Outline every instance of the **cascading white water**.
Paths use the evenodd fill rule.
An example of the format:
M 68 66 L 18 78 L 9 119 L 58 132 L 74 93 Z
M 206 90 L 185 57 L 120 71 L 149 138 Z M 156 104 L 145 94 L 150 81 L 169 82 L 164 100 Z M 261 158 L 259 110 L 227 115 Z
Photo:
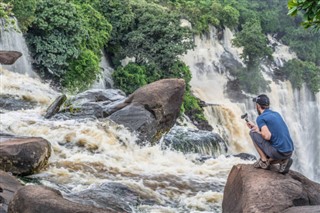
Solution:
M 215 28 L 211 28 L 209 37 L 199 38 L 201 37 L 195 37 L 196 48 L 185 55 L 182 58 L 191 69 L 193 77 L 191 81 L 192 89 L 196 96 L 208 103 L 214 104 L 206 108 L 204 113 L 216 132 L 220 133 L 229 143 L 233 152 L 240 152 L 244 151 L 255 153 L 251 140 L 248 136 L 248 130 L 243 120 L 239 116 L 245 112 L 249 113 L 251 120 L 256 120 L 256 113 L 249 94 L 247 100 L 243 100 L 238 102 L 231 102 L 226 93 L 226 83 L 233 78 L 229 75 L 228 70 L 221 62 L 222 55 L 226 53 L 233 55 L 231 59 L 238 63 L 242 63 L 239 57 L 241 49 L 232 47 L 231 41 L 233 36 L 230 30 L 225 29 L 223 39 L 219 41 L 217 37 L 217 32 Z M 298 170 L 311 179 L 320 182 L 320 159 L 318 154 L 320 151 L 320 113 L 320 94 L 313 95 L 305 85 L 300 90 L 292 89 L 291 83 L 287 81 L 285 82 L 271 83 L 271 92 L 265 93 L 270 96 L 272 108 L 281 113 L 287 123 L 295 144 L 296 149 L 293 157 L 294 159 L 293 169 Z M 269 36 L 270 43 L 275 44 L 275 51 L 273 55 L 275 61 L 275 65 L 262 65 L 264 77 L 268 80 L 272 81 L 271 76 L 275 67 L 282 66 L 283 62 L 297 57 L 294 53 L 290 52 L 289 48 Z
M 142 205 L 132 208 L 137 212 L 195 212 L 199 211 L 206 212 L 220 212 L 224 186 L 229 172 L 232 166 L 239 163 L 252 163 L 238 158 L 221 156 L 215 159 L 209 159 L 202 163 L 198 162 L 199 154 L 184 154 L 180 152 L 169 150 L 163 150 L 160 145 L 141 147 L 135 144 L 136 136 L 123 127 L 106 120 L 75 119 L 67 120 L 48 120 L 43 117 L 46 108 L 59 94 L 37 79 L 33 79 L 27 76 L 0 69 L 1 84 L 0 89 L 3 93 L 21 98 L 28 97 L 28 100 L 39 103 L 37 107 L 33 109 L 13 111 L 7 111 L 0 114 L 0 132 L 10 133 L 15 135 L 43 137 L 51 143 L 53 151 L 48 168 L 40 173 L 29 177 L 36 179 L 45 185 L 58 189 L 64 193 L 77 192 L 94 187 L 102 183 L 111 182 L 122 183 L 140 195 L 156 202 L 156 204 Z
M 100 67 L 102 71 L 102 74 L 100 78 L 93 84 L 92 88 L 95 89 L 104 89 L 111 88 L 113 87 L 113 83 L 112 76 L 113 70 L 111 67 L 110 63 L 106 54 L 103 50 L 102 52 L 102 56 L 100 62 Z
M 6 26 L 6 23 L 4 19 L 0 19 L 1 24 L 0 22 L 1 27 L 0 32 L 0 50 L 15 51 L 21 52 L 22 56 L 12 65 L 0 65 L 4 68 L 18 73 L 26 74 L 32 77 L 38 77 L 38 76 L 32 69 L 31 62 L 31 58 L 29 54 L 29 51 L 22 33 L 19 30 L 19 28 L 17 24 L 17 20 L 13 19 L 11 20 L 15 23 L 13 24 L 7 24 Z

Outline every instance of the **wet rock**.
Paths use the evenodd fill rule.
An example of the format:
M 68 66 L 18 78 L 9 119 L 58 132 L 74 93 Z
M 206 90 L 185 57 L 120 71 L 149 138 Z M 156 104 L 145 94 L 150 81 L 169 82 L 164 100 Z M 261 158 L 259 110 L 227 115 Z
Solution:
M 64 102 L 65 102 L 67 98 L 66 95 L 63 94 L 56 98 L 56 99 L 48 108 L 44 117 L 47 118 L 49 118 L 56 114 L 60 109 L 60 108 Z
M 4 212 L 6 213 L 8 208 L 9 203 L 12 199 L 14 195 L 14 194 L 18 189 L 22 187 L 22 184 L 14 177 L 5 172 L 0 170 L 0 212 Z
M 293 207 L 289 208 L 281 213 L 320 213 L 320 205 L 316 205 L 314 206 L 305 206 Z
M 35 107 L 36 103 L 21 99 L 17 97 L 9 95 L 0 95 L 0 111 L 14 111 L 24 109 L 30 109 Z
M 257 160 L 256 156 L 252 155 L 253 154 L 244 153 L 240 153 L 232 156 L 237 157 L 243 160 L 251 160 L 249 161 Z
M 114 121 L 125 126 L 134 131 L 136 131 L 140 133 L 140 138 L 143 141 L 151 139 L 157 132 L 157 126 L 158 124 L 153 114 L 147 110 L 142 106 L 136 105 L 130 105 L 118 111 L 117 111 L 110 116 L 109 118 Z
M 178 126 L 174 126 L 170 131 L 164 138 L 164 145 L 173 149 L 180 151 L 184 153 L 198 153 L 204 155 L 209 155 L 213 157 L 219 156 L 219 155 L 227 152 L 227 147 L 225 142 L 218 134 L 208 131 L 192 129 Z
M 116 212 L 132 212 L 132 207 L 137 207 L 140 203 L 140 198 L 138 194 L 130 189 L 126 186 L 120 183 L 114 183 L 106 183 L 102 184 L 97 187 L 76 193 L 67 195 L 66 198 L 72 201 L 86 205 L 93 206 L 104 209 L 108 210 L 112 210 Z
M 9 204 L 8 213 L 22 213 L 20 212 L 29 213 L 68 213 L 72 212 L 83 213 L 103 213 L 116 212 L 111 210 L 105 210 L 97 208 L 92 206 L 88 206 L 73 202 L 63 198 L 63 197 L 59 191 L 43 186 L 33 186 L 29 185 L 19 189 Z
M 40 170 L 46 166 L 49 158 L 51 154 L 51 147 L 50 143 L 46 140 L 42 138 L 38 137 L 18 137 L 7 135 L 0 135 L 0 169 L 18 175 L 28 175 L 36 172 Z
M 286 210 L 291 211 L 295 211 L 295 209 L 289 209 L 290 207 L 301 206 L 320 205 L 320 184 L 313 182 L 297 172 L 291 171 L 285 175 L 278 173 L 275 166 L 271 167 L 271 170 L 256 169 L 251 165 L 245 165 L 241 164 L 233 167 L 228 177 L 224 192 L 223 202 L 222 204 L 223 212 L 282 212 Z
M 131 115 L 134 120 L 138 116 L 134 114 L 137 108 L 142 107 L 144 108 L 152 114 L 156 122 L 155 130 L 155 134 L 151 136 L 149 134 L 145 135 L 148 131 L 147 129 L 141 128 L 139 130 L 141 138 L 146 139 L 150 141 L 157 141 L 161 136 L 164 132 L 168 131 L 174 124 L 179 114 L 182 102 L 185 89 L 185 84 L 184 80 L 180 79 L 164 79 L 152 83 L 140 88 L 128 97 L 124 103 L 118 105 L 119 109 L 124 108 L 115 115 L 113 113 L 109 118 L 118 123 L 120 123 L 127 127 L 131 128 L 129 125 L 135 121 L 133 120 L 126 123 L 122 122 L 118 119 L 123 116 L 127 116 L 130 111 L 129 107 L 134 110 Z M 146 121 L 145 125 L 139 125 L 148 128 L 148 121 Z M 140 114 L 140 110 L 137 112 Z
M 0 51 L 0 62 L 1 64 L 10 65 L 14 64 L 16 60 L 20 58 L 22 55 L 22 53 L 17 51 Z
M 102 89 L 92 89 L 79 94 L 67 101 L 66 108 L 62 109 L 54 118 L 86 118 L 90 117 L 99 118 L 104 118 L 108 116 L 114 112 L 122 108 L 117 107 L 125 101 L 126 96 L 121 90 L 111 89 L 104 90 Z

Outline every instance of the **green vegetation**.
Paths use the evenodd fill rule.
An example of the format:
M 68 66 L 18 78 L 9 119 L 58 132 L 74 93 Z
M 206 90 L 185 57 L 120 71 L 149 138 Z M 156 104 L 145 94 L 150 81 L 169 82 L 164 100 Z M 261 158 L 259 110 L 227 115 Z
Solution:
M 299 11 L 302 11 L 304 20 L 302 23 L 303 26 L 307 28 L 312 27 L 314 27 L 319 30 L 320 28 L 320 1 L 318 0 L 303 0 L 305 1 L 297 0 L 289 0 L 288 2 L 289 14 L 293 16 L 297 15 Z
M 271 57 L 272 50 L 268 45 L 266 34 L 270 34 L 291 47 L 300 60 L 288 62 L 283 69 L 282 74 L 292 81 L 298 89 L 304 81 L 316 93 L 319 89 L 320 43 L 320 33 L 304 29 L 298 26 L 302 23 L 307 27 L 318 25 L 319 21 L 319 1 L 311 1 L 290 0 L 288 5 L 291 9 L 289 13 L 297 16 L 293 18 L 288 16 L 287 1 L 279 0 L 269 0 L 265 1 L 257 0 L 4 0 L 5 4 L 0 0 L 0 17 L 9 18 L 12 10 L 17 18 L 21 29 L 25 33 L 34 61 L 34 65 L 44 77 L 48 77 L 63 88 L 73 92 L 77 92 L 87 89 L 101 74 L 99 63 L 101 56 L 101 50 L 105 50 L 111 59 L 114 69 L 113 78 L 116 86 L 129 94 L 139 87 L 160 79 L 176 77 L 185 79 L 187 86 L 182 110 L 187 114 L 191 114 L 200 120 L 204 119 L 203 112 L 199 100 L 192 95 L 190 87 L 191 73 L 189 69 L 178 57 L 194 47 L 193 37 L 197 34 L 204 34 L 208 32 L 210 25 L 215 26 L 220 32 L 226 27 L 234 29 L 237 33 L 233 42 L 235 46 L 243 48 L 242 58 L 247 66 L 232 73 L 243 90 L 253 93 L 261 92 L 268 89 L 268 84 L 262 76 L 260 65 L 262 61 L 267 62 Z M 181 18 L 191 22 L 192 29 L 181 26 Z M 122 63 L 128 57 L 131 62 L 127 64 Z M 303 16 L 296 11 L 303 11 Z
M 297 88 L 301 88 L 304 81 L 307 85 L 311 90 L 312 92 L 316 93 L 320 91 L 320 68 L 313 63 L 311 62 L 304 62 L 298 59 L 294 59 L 289 61 L 288 61 L 280 71 L 283 74 L 292 82 L 293 87 Z
M 9 3 L 4 3 L 2 2 L 4 1 L 0 0 L 0 18 L 4 20 L 5 22 L 5 27 L 9 26 L 10 25 L 15 23 L 13 19 L 9 18 L 13 15 L 12 12 L 12 5 Z

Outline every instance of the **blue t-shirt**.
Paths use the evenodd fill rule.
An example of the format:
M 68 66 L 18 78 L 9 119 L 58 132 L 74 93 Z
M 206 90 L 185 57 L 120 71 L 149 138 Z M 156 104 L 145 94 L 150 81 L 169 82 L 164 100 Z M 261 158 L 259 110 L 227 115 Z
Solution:
M 289 133 L 288 128 L 286 124 L 280 115 L 280 114 L 269 109 L 265 109 L 262 114 L 258 116 L 256 121 L 258 126 L 260 130 L 265 125 L 266 125 L 271 133 L 271 136 L 270 141 L 272 146 L 277 149 L 277 151 L 284 153 L 293 151 L 294 149 L 293 143 Z

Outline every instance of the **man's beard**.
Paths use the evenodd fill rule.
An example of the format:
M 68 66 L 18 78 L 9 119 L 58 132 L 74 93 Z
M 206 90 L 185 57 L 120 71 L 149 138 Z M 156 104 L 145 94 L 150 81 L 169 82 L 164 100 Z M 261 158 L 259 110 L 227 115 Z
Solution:
M 256 108 L 258 115 L 261 115 L 261 113 L 258 109 L 258 107 L 256 107 Z

